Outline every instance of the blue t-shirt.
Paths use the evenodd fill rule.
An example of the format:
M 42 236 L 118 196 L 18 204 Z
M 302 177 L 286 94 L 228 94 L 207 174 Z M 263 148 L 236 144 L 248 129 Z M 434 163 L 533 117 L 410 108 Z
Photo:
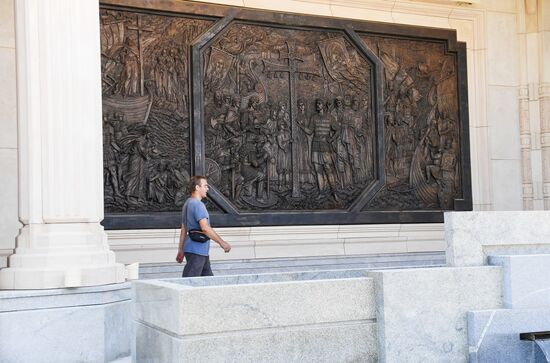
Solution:
M 187 199 L 182 209 L 182 223 L 185 227 L 187 231 L 193 229 L 200 229 L 199 221 L 206 218 L 209 226 L 209 215 L 204 203 L 193 197 Z M 209 256 L 210 240 L 203 243 L 191 240 L 187 232 L 184 247 L 184 253 L 192 253 L 205 256 Z M 185 212 L 187 207 L 187 213 Z

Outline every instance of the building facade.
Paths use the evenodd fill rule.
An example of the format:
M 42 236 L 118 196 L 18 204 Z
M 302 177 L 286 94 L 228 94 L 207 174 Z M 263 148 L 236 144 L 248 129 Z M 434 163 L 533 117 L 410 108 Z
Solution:
M 86 0 L 74 5 L 70 0 L 49 0 L 46 5 L 37 0 L 0 0 L 0 78 L 3 86 L 0 92 L 0 267 L 4 267 L 17 244 L 23 265 L 43 256 L 55 256 L 43 268 L 66 264 L 64 258 L 91 259 L 89 252 L 79 253 L 83 246 L 93 245 L 92 254 L 99 259 L 91 263 L 108 277 L 89 284 L 120 281 L 121 266 L 114 262 L 113 250 L 118 262 L 170 262 L 174 259 L 178 236 L 178 230 L 123 230 L 103 232 L 100 222 L 103 218 L 100 69 L 99 64 L 99 4 L 97 0 Z M 439 0 L 394 1 L 382 0 L 293 0 L 273 2 L 243 0 L 239 1 L 210 1 L 219 4 L 316 15 L 432 27 L 457 30 L 458 40 L 467 44 L 468 89 L 472 186 L 474 210 L 550 210 L 550 0 L 491 0 L 461 1 Z M 215 249 L 212 257 L 235 259 L 444 251 L 443 228 L 438 224 L 334 225 L 310 227 L 245 227 L 221 229 L 221 234 L 236 247 L 228 256 Z M 80 59 L 86 70 L 79 69 L 64 52 L 71 52 Z M 290 244 L 281 236 L 290 232 L 300 236 L 295 244 Z M 58 257 L 67 252 L 64 247 L 73 244 L 73 257 Z M 73 277 L 77 286 L 87 273 L 80 271 Z M 25 248 L 35 248 L 34 253 L 26 254 Z

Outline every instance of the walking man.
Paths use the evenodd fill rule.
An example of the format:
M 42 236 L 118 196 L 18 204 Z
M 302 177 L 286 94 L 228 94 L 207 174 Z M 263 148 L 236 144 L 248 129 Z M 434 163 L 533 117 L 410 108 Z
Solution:
M 186 264 L 183 271 L 182 277 L 213 276 L 209 258 L 210 239 L 215 241 L 227 254 L 231 249 L 230 243 L 225 242 L 210 226 L 209 215 L 205 205 L 200 201 L 207 196 L 208 188 L 206 177 L 202 176 L 192 176 L 189 183 L 189 188 L 190 196 L 186 201 L 182 209 L 182 217 L 180 237 L 178 251 L 176 259 L 177 263 L 182 263 L 185 256 Z M 192 240 L 187 232 L 194 229 L 200 229 L 209 239 L 205 242 L 197 242 Z

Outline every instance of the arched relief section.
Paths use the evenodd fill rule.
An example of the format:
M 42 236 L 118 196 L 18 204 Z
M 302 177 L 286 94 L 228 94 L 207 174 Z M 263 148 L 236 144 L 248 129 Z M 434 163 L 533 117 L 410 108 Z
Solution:
M 272 210 L 289 211 L 346 210 L 362 196 L 366 188 L 372 189 L 377 180 L 377 150 L 375 73 L 374 62 L 342 31 L 329 31 L 313 28 L 275 27 L 239 21 L 229 25 L 201 51 L 203 119 L 205 154 L 205 169 L 211 184 L 240 212 Z

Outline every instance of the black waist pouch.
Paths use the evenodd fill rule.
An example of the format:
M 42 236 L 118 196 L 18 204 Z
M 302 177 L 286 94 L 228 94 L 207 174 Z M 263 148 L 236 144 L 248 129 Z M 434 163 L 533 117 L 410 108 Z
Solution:
M 189 236 L 193 241 L 202 243 L 207 242 L 210 238 L 200 230 L 196 229 L 192 229 L 188 231 Z

